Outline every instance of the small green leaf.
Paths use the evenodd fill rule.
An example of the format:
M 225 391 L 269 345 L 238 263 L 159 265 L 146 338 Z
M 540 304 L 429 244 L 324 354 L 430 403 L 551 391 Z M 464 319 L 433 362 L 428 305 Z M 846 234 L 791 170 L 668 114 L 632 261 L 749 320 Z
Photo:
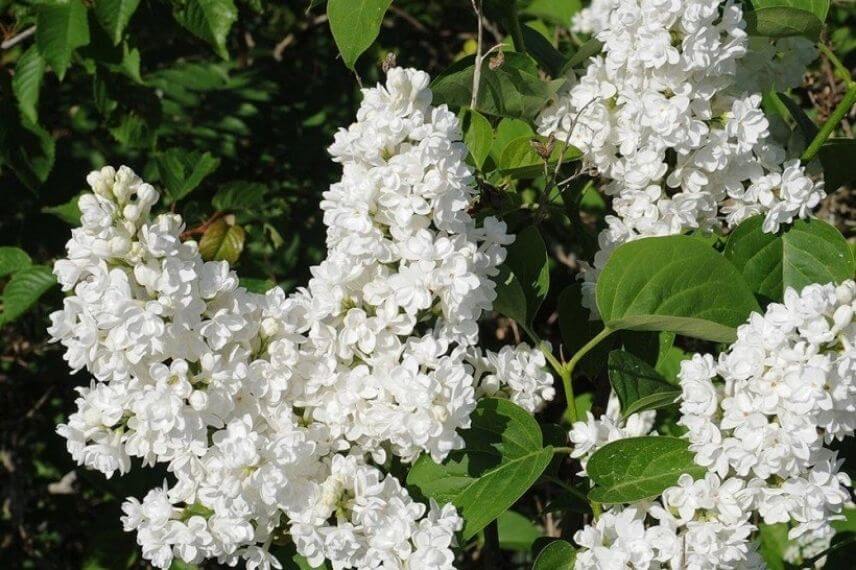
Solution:
M 72 226 L 76 226 L 80 225 L 80 221 L 81 213 L 78 205 L 79 195 L 77 195 L 67 202 L 65 203 L 54 206 L 43 207 L 41 212 L 55 215 L 67 223 Z
M 582 155 L 580 150 L 572 146 L 565 146 L 562 141 L 553 140 L 551 153 L 548 160 L 544 160 L 536 151 L 534 145 L 542 145 L 549 144 L 547 138 L 538 136 L 538 137 L 523 136 L 514 139 L 508 143 L 501 153 L 498 165 L 501 172 L 516 178 L 534 178 L 545 174 L 545 161 L 547 165 L 547 169 L 551 171 L 558 162 L 564 148 L 563 165 L 579 159 Z
M 205 231 L 199 243 L 199 252 L 205 260 L 222 260 L 234 265 L 237 261 L 244 247 L 245 239 L 245 232 L 243 228 L 237 225 L 231 224 L 224 218 L 220 218 L 210 225 Z
M 119 45 L 123 33 L 139 4 L 140 0 L 97 0 L 94 4 L 94 9 L 95 15 L 99 23 L 115 45 Z
M 237 19 L 239 13 L 232 0 L 187 0 L 182 4 L 176 4 L 174 8 L 174 17 L 177 22 L 193 34 L 211 45 L 219 56 L 225 60 L 229 57 L 226 46 L 226 42 L 230 29 Z
M 0 277 L 4 277 L 27 267 L 31 266 L 32 262 L 28 254 L 20 248 L 4 246 L 0 248 Z
M 507 145 L 514 139 L 525 136 L 533 137 L 537 135 L 527 121 L 519 119 L 511 118 L 503 118 L 497 126 L 490 152 L 494 162 L 498 164 L 502 152 Z
M 32 307 L 45 292 L 55 285 L 56 281 L 50 268 L 46 266 L 37 265 L 23 268 L 15 272 L 3 290 L 3 307 L 2 318 L 4 323 L 8 323 L 16 319 Z
M 81 0 L 69 0 L 63 3 L 49 4 L 39 4 L 36 27 L 36 43 L 39 51 L 44 59 L 62 80 L 71 62 L 72 53 L 77 49 L 89 43 L 90 39 L 86 8 Z
M 27 119 L 34 123 L 38 122 L 38 104 L 41 86 L 46 66 L 46 62 L 36 46 L 31 46 L 21 57 L 17 62 L 15 68 L 15 74 L 12 81 L 13 90 L 17 99 L 20 111 Z
M 686 473 L 695 478 L 703 477 L 706 472 L 705 468 L 693 462 L 694 453 L 689 450 L 689 442 L 678 438 L 662 436 L 646 436 L 622 439 L 612 442 L 597 450 L 588 461 L 586 469 L 588 475 L 596 485 L 589 493 L 589 498 L 594 501 L 609 504 L 634 502 L 659 496 L 665 489 L 676 484 L 680 476 Z
M 655 409 L 672 404 L 682 392 L 679 388 L 668 383 L 656 370 L 643 360 L 626 351 L 615 350 L 609 353 L 608 363 L 609 380 L 618 397 L 621 404 L 622 416 L 625 418 L 635 413 L 647 410 Z
M 490 152 L 494 137 L 493 130 L 489 121 L 479 112 L 467 109 L 462 114 L 462 127 L 464 134 L 464 142 L 469 150 L 476 167 L 481 171 Z
M 829 4 L 828 0 L 751 0 L 752 9 L 744 12 L 744 18 L 747 23 L 747 31 L 752 35 L 775 37 L 802 36 L 812 40 L 818 39 L 827 15 Z
M 736 339 L 736 327 L 744 323 L 752 312 L 760 310 L 751 290 L 735 266 L 700 240 L 687 236 L 648 237 L 624 244 L 615 250 L 598 279 L 597 288 L 597 306 L 606 326 L 613 329 L 667 331 L 708 340 L 728 342 Z
M 829 138 L 822 146 L 819 153 L 819 158 L 823 167 L 826 193 L 832 193 L 842 186 L 856 182 L 856 168 L 852 168 L 856 161 L 856 139 L 846 138 Z
M 553 452 L 551 447 L 544 448 L 541 430 L 531 414 L 507 400 L 487 398 L 480 401 L 471 417 L 472 423 L 470 429 L 460 432 L 465 442 L 463 449 L 453 451 L 442 464 L 434 463 L 428 455 L 421 456 L 411 469 L 407 477 L 407 485 L 418 495 L 434 498 L 440 503 L 452 502 L 465 520 L 463 538 L 468 540 L 513 505 L 535 482 L 550 462 Z
M 534 563 L 533 570 L 573 570 L 575 562 L 576 552 L 573 546 L 565 540 L 556 540 L 547 545 L 538 555 Z
M 500 515 L 497 520 L 499 543 L 501 549 L 520 552 L 528 552 L 531 548 L 533 544 L 544 533 L 527 517 L 514 511 L 509 510 Z
M 353 70 L 356 61 L 374 42 L 378 35 L 385 14 L 393 0 L 329 0 L 327 4 L 327 13 L 332 33 L 337 46 L 342 56 L 343 61 L 348 68 Z
M 799 290 L 811 283 L 837 283 L 853 278 L 856 266 L 847 241 L 836 228 L 818 219 L 801 220 L 775 234 L 764 232 L 762 228 L 764 216 L 754 216 L 741 223 L 731 234 L 726 244 L 724 254 L 741 273 L 752 291 L 770 301 L 782 302 L 784 290 L 790 287 Z
M 222 186 L 217 192 L 212 200 L 212 204 L 217 210 L 227 212 L 232 211 L 250 211 L 261 208 L 264 203 L 264 199 L 267 189 L 264 184 L 245 181 L 233 181 Z
M 220 161 L 207 152 L 203 153 L 174 148 L 166 151 L 156 158 L 157 168 L 168 195 L 168 202 L 176 202 L 198 187 L 202 180 L 212 173 L 218 168 Z
M 478 99 L 476 109 L 486 115 L 530 119 L 536 116 L 565 80 L 546 82 L 539 77 L 537 65 L 534 60 L 525 54 L 513 52 L 504 52 L 504 62 L 496 69 L 492 69 L 488 66 L 483 66 Z M 438 75 L 431 84 L 431 89 L 434 96 L 434 104 L 446 104 L 453 108 L 465 108 L 471 104 L 474 69 L 474 56 L 469 56 L 458 61 Z

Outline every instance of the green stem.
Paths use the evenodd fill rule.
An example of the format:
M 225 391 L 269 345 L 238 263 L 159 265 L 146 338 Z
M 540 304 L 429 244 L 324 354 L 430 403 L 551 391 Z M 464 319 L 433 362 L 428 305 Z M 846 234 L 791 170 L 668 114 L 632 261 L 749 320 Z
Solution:
M 807 163 L 814 159 L 827 139 L 831 136 L 835 129 L 847 114 L 856 102 L 856 82 L 850 82 L 847 87 L 844 97 L 835 108 L 830 116 L 822 126 L 817 134 L 805 150 L 800 158 L 802 162 Z
M 569 447 L 553 447 L 553 453 L 556 454 L 570 454 L 573 450 L 573 448 Z
M 567 412 L 572 422 L 577 422 L 577 417 L 574 392 L 571 380 L 571 375 L 566 366 L 557 359 L 547 347 L 546 343 L 542 341 L 534 331 L 526 325 L 521 325 L 523 329 L 533 342 L 541 351 L 550 365 L 562 381 L 564 392 L 566 398 Z
M 583 357 L 607 337 L 614 331 L 608 327 L 604 327 L 604 329 L 600 332 L 574 354 L 565 366 L 568 371 L 569 376 L 571 377 L 576 366 Z

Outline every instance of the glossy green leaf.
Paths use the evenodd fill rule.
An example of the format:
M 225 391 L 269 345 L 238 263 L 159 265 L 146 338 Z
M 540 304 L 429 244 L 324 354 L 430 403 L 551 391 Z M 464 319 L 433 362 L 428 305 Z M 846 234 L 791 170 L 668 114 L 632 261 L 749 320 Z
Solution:
M 569 542 L 562 540 L 556 540 L 547 545 L 538 555 L 534 563 L 533 570 L 573 570 L 576 556 L 576 552 L 573 546 Z
M 327 4 L 327 13 L 332 33 L 337 46 L 342 56 L 343 61 L 349 69 L 353 69 L 358 58 L 363 53 L 373 44 L 379 33 L 384 16 L 392 0 L 329 0 Z
M 46 67 L 46 62 L 36 46 L 31 46 L 18 60 L 15 67 L 15 74 L 12 81 L 13 90 L 17 99 L 19 108 L 22 114 L 33 123 L 38 122 L 38 104 L 41 87 Z
M 608 362 L 609 381 L 621 404 L 622 416 L 626 418 L 632 414 L 647 410 L 655 409 L 672 404 L 682 392 L 679 388 L 669 383 L 651 366 L 643 360 L 627 351 L 616 350 L 609 353 Z
M 167 150 L 156 158 L 157 168 L 167 193 L 168 202 L 175 202 L 184 197 L 200 185 L 203 180 L 217 169 L 220 161 L 207 152 L 203 153 L 196 151 L 188 151 L 176 148 Z
M 526 55 L 514 52 L 505 52 L 503 64 L 495 70 L 486 65 L 482 67 L 481 83 L 476 109 L 487 115 L 531 119 L 539 112 L 564 81 L 546 82 L 539 77 L 536 62 Z M 458 61 L 437 76 L 431 84 L 435 104 L 446 104 L 454 108 L 466 108 L 471 104 L 474 68 L 474 56 L 469 56 Z
M 589 498 L 594 501 L 609 504 L 634 502 L 659 496 L 666 488 L 675 485 L 682 474 L 688 474 L 696 478 L 703 477 L 706 472 L 705 468 L 694 463 L 694 453 L 689 450 L 689 442 L 679 438 L 660 436 L 647 436 L 622 439 L 612 442 L 597 450 L 588 461 L 586 470 L 595 487 L 589 492 Z
M 32 262 L 28 254 L 20 248 L 3 246 L 0 249 L 0 277 L 5 277 L 27 267 L 31 266 Z
M 747 23 L 747 31 L 753 35 L 776 37 L 801 36 L 814 40 L 818 39 L 828 12 L 829 0 L 751 0 L 751 9 L 744 12 L 744 18 Z
M 32 307 L 44 293 L 57 283 L 50 268 L 46 266 L 34 265 L 16 271 L 4 288 L 2 298 L 3 304 L 2 319 L 5 324 L 16 319 Z
M 741 273 L 752 291 L 770 301 L 782 301 L 784 289 L 791 287 L 799 290 L 811 283 L 839 282 L 853 278 L 856 267 L 849 245 L 836 228 L 818 219 L 799 220 L 775 234 L 765 233 L 762 228 L 764 216 L 755 216 L 740 224 L 730 235 L 723 253 Z
M 514 504 L 535 482 L 550 462 L 553 453 L 551 447 L 543 447 L 543 439 L 539 426 L 531 414 L 507 400 L 487 398 L 480 401 L 471 417 L 472 427 L 461 432 L 465 443 L 463 449 L 453 451 L 442 464 L 437 464 L 425 455 L 419 458 L 408 474 L 407 484 L 416 494 L 436 499 L 439 503 L 452 502 L 465 520 L 463 535 L 465 540 L 470 538 Z
M 244 248 L 245 238 L 245 230 L 240 226 L 229 223 L 223 217 L 213 223 L 207 228 L 199 242 L 199 252 L 205 260 L 225 260 L 234 266 Z
M 669 331 L 688 336 L 717 341 L 733 341 L 736 337 L 736 327 L 744 323 L 751 313 L 760 309 L 750 289 L 737 269 L 725 258 L 701 241 L 688 236 L 648 237 L 627 243 L 615 250 L 598 279 L 596 296 L 598 309 L 607 326 L 614 329 Z
M 545 162 L 548 172 L 552 173 L 561 156 L 563 165 L 579 159 L 582 155 L 580 150 L 572 146 L 565 146 L 562 141 L 553 140 L 551 152 L 547 160 L 541 157 L 536 150 L 535 145 L 547 145 L 551 142 L 545 137 L 522 136 L 511 140 L 502 151 L 498 165 L 501 172 L 516 178 L 534 178 L 545 174 Z M 564 157 L 561 155 L 564 148 Z
M 468 109 L 463 112 L 462 121 L 462 127 L 464 134 L 464 142 L 469 150 L 475 164 L 478 169 L 482 169 L 486 160 L 489 155 L 494 138 L 493 130 L 489 121 L 479 112 Z
M 232 26 L 237 20 L 238 12 L 233 0 L 187 0 L 183 3 L 175 5 L 174 12 L 175 20 L 194 35 L 210 44 L 221 58 L 225 59 L 229 57 L 226 45 L 227 37 Z
M 832 193 L 844 185 L 853 184 L 856 180 L 856 170 L 853 166 L 856 162 L 856 139 L 848 138 L 830 138 L 823 144 L 819 153 L 819 158 L 823 167 L 826 193 Z
M 115 45 L 120 43 L 122 35 L 132 16 L 138 7 L 140 0 L 97 0 L 94 4 L 93 8 L 97 19 L 99 23 Z

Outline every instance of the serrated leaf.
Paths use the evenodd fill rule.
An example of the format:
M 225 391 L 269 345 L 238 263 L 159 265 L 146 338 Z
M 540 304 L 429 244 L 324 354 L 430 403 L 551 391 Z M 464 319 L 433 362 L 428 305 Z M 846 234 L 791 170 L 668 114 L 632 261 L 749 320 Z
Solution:
M 38 123 L 38 104 L 41 86 L 47 64 L 36 46 L 31 46 L 18 60 L 15 67 L 15 74 L 12 81 L 13 90 L 17 99 L 19 108 L 23 116 L 34 123 Z
M 54 206 L 43 207 L 42 212 L 54 215 L 61 219 L 72 226 L 76 226 L 80 225 L 80 221 L 81 213 L 78 205 L 79 195 L 77 195 L 67 202 L 65 203 Z
M 707 470 L 693 461 L 694 453 L 689 450 L 689 442 L 678 438 L 662 436 L 646 436 L 622 439 L 612 442 L 597 450 L 588 461 L 585 471 L 596 486 L 589 492 L 589 498 L 594 501 L 607 504 L 630 503 L 659 496 L 665 489 L 676 484 L 680 476 L 686 473 L 695 478 L 703 477 Z
M 267 192 L 266 186 L 260 183 L 244 181 L 233 181 L 222 186 L 215 195 L 212 200 L 212 204 L 218 211 L 251 211 L 259 208 L 263 205 L 265 193 Z
M 176 21 L 194 35 L 210 44 L 222 59 L 227 60 L 229 57 L 226 45 L 228 34 L 232 26 L 237 20 L 238 12 L 232 0 L 187 0 L 184 4 L 174 6 L 174 16 Z
M 538 555 L 534 563 L 533 570 L 573 570 L 576 556 L 576 552 L 573 546 L 565 540 L 556 540 L 547 545 Z
M 462 114 L 462 129 L 464 133 L 464 142 L 469 150 L 475 165 L 478 169 L 482 169 L 487 158 L 490 152 L 494 137 L 493 130 L 489 121 L 481 114 L 476 111 L 466 109 Z
M 392 0 L 329 0 L 327 4 L 327 13 L 332 33 L 336 44 L 342 56 L 343 61 L 348 68 L 353 70 L 358 57 L 363 53 L 373 44 L 379 33 L 384 16 Z
M 751 290 L 738 270 L 725 258 L 699 240 L 688 236 L 648 237 L 624 244 L 614 251 L 598 279 L 596 296 L 598 309 L 607 327 L 614 329 L 669 331 L 706 340 L 729 342 L 736 338 L 736 327 L 744 323 L 753 311 L 761 312 Z
M 183 149 L 170 149 L 155 158 L 159 174 L 167 192 L 168 203 L 178 201 L 199 186 L 204 179 L 218 168 L 220 161 L 207 152 L 203 153 L 196 151 L 187 151 Z
M 205 260 L 222 260 L 234 265 L 237 261 L 244 247 L 245 239 L 245 232 L 243 228 L 237 225 L 229 224 L 224 218 L 220 218 L 210 225 L 205 231 L 199 243 L 199 252 Z
M 829 138 L 822 146 L 818 156 L 823 167 L 825 188 L 827 193 L 832 193 L 842 186 L 856 182 L 856 168 L 852 168 L 856 161 L 856 139 L 846 138 Z
M 32 307 L 45 292 L 55 285 L 56 281 L 50 268 L 45 266 L 37 265 L 23 268 L 15 272 L 3 290 L 3 306 L 2 319 L 3 323 L 8 323 L 16 319 Z
M 94 4 L 94 9 L 95 15 L 99 23 L 115 45 L 119 45 L 123 33 L 135 11 L 138 7 L 140 0 L 97 0 Z
M 32 262 L 28 254 L 20 248 L 4 246 L 0 248 L 0 277 L 4 277 L 32 265 Z
M 670 384 L 651 366 L 643 360 L 626 351 L 620 350 L 615 350 L 609 353 L 608 362 L 609 381 L 620 401 L 622 413 L 622 417 L 626 418 L 631 415 L 642 411 L 660 408 L 674 403 L 682 391 L 677 387 Z
M 78 48 L 88 44 L 90 39 L 86 8 L 81 0 L 68 0 L 67 2 L 52 4 L 42 4 L 38 6 L 36 29 L 36 44 L 41 55 L 62 81 L 70 64 L 73 52 Z
M 754 293 L 772 301 L 781 302 L 785 288 L 791 287 L 799 290 L 811 283 L 841 282 L 853 278 L 856 265 L 847 242 L 836 228 L 818 219 L 801 220 L 775 234 L 767 233 L 762 230 L 764 216 L 755 216 L 743 222 L 732 232 L 726 244 L 724 254 L 742 274 L 744 279 Z
M 534 178 L 544 174 L 546 162 L 548 171 L 552 170 L 558 162 L 564 149 L 563 165 L 579 159 L 582 155 L 580 150 L 570 145 L 566 147 L 562 141 L 554 140 L 551 154 L 546 161 L 536 152 L 533 143 L 542 145 L 547 143 L 547 138 L 540 136 L 536 137 L 525 136 L 512 139 L 502 151 L 498 165 L 500 171 L 515 178 Z
M 440 503 L 452 502 L 465 520 L 463 535 L 466 541 L 508 509 L 532 486 L 550 462 L 553 452 L 551 447 L 544 448 L 541 430 L 531 414 L 507 400 L 487 398 L 480 401 L 471 417 L 472 427 L 461 432 L 464 442 L 464 448 L 452 452 L 441 465 L 422 455 L 408 473 L 407 484 L 417 494 L 435 499 Z

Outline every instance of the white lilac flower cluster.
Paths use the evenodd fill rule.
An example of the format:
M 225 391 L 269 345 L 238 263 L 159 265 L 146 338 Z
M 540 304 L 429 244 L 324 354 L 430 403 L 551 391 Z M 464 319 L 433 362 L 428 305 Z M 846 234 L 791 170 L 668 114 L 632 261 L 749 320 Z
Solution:
M 606 217 L 607 227 L 599 236 L 600 249 L 586 278 L 585 305 L 594 310 L 592 282 L 616 246 L 639 237 L 676 234 L 691 229 L 712 229 L 724 222 L 731 226 L 755 214 L 765 214 L 764 231 L 773 232 L 796 217 L 806 217 L 825 195 L 822 184 L 809 178 L 798 160 L 787 160 L 785 150 L 771 139 L 769 123 L 760 106 L 761 95 L 775 78 L 778 90 L 799 83 L 806 64 L 814 59 L 816 53 L 808 40 L 789 39 L 776 43 L 748 39 L 740 6 L 730 0 L 596 0 L 575 19 L 574 30 L 592 32 L 603 44 L 603 54 L 592 58 L 582 78 L 571 78 L 554 103 L 539 116 L 539 131 L 582 149 L 585 163 L 606 180 L 603 190 L 612 197 L 615 215 Z
M 686 427 L 696 462 L 709 470 L 703 480 L 684 475 L 656 501 L 609 509 L 596 523 L 576 533 L 575 540 L 583 549 L 578 554 L 576 568 L 654 568 L 725 569 L 764 568 L 753 541 L 756 521 L 790 524 L 789 538 L 816 555 L 835 533 L 830 525 L 850 501 L 850 478 L 840 470 L 842 462 L 826 444 L 853 435 L 856 423 L 856 282 L 850 280 L 841 285 L 808 285 L 800 293 L 788 288 L 782 304 L 771 304 L 764 315 L 755 313 L 738 331 L 738 340 L 717 359 L 700 353 L 683 362 L 679 377 L 682 390 L 680 424 Z
M 365 90 L 357 122 L 337 134 L 330 153 L 343 165 L 343 178 L 326 192 L 322 203 L 329 252 L 326 260 L 313 269 L 308 287 L 288 296 L 278 287 L 263 295 L 246 292 L 226 262 L 203 261 L 195 241 L 182 241 L 183 220 L 175 214 L 149 215 L 159 194 L 127 168 L 94 171 L 87 179 L 93 192 L 81 196 L 82 227 L 73 230 L 66 259 L 56 262 L 55 273 L 68 295 L 63 309 L 52 314 L 50 334 L 66 348 L 65 357 L 73 370 L 87 369 L 95 378 L 89 387 L 79 389 L 78 408 L 58 429 L 76 462 L 107 474 L 128 472 L 134 459 L 144 466 L 163 463 L 176 481 L 125 503 L 124 529 L 136 532 L 145 558 L 165 569 L 175 557 L 192 564 L 211 557 L 231 566 L 244 558 L 248 569 L 282 567 L 269 551 L 272 541 L 290 540 L 313 565 L 328 559 L 334 568 L 452 569 L 454 533 L 463 525 L 453 506 L 415 503 L 397 479 L 378 468 L 396 456 L 406 463 L 427 452 L 438 461 L 463 444 L 455 429 L 467 427 L 479 393 L 503 394 L 534 410 L 553 395 L 541 354 L 525 347 L 474 357 L 478 318 L 495 299 L 493 277 L 510 241 L 504 224 L 490 217 L 478 226 L 468 213 L 474 193 L 458 120 L 445 106 L 432 107 L 427 74 L 413 69 L 390 69 L 385 86 Z M 476 377 L 474 360 L 485 361 Z

